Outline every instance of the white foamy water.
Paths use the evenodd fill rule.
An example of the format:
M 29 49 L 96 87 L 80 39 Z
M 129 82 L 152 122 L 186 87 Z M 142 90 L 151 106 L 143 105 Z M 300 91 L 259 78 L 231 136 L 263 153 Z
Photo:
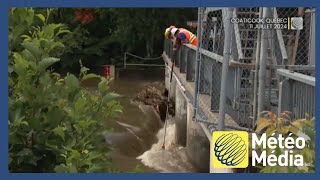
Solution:
M 116 123 L 123 127 L 128 128 L 134 131 L 139 131 L 140 129 L 140 128 L 126 123 L 118 121 L 116 121 Z
M 168 173 L 180 173 L 195 172 L 195 170 L 191 163 L 188 160 L 185 147 L 180 146 L 175 143 L 175 138 L 176 130 L 174 121 L 168 120 L 166 139 L 165 146 L 165 150 L 162 149 L 164 134 L 164 127 L 160 129 L 157 135 L 157 139 L 158 139 L 157 143 L 153 144 L 151 148 L 138 157 L 144 165 L 148 166 L 157 170 L 161 172 Z

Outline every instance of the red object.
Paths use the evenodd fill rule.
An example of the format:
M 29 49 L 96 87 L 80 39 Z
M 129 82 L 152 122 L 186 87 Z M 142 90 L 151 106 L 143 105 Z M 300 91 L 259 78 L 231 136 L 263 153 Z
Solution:
M 94 12 L 91 11 L 93 10 L 87 9 L 79 9 L 75 11 L 75 18 L 76 20 L 81 22 L 83 24 L 91 22 L 94 18 Z
M 105 66 L 104 69 L 104 73 L 106 77 L 109 77 L 110 75 L 110 66 Z

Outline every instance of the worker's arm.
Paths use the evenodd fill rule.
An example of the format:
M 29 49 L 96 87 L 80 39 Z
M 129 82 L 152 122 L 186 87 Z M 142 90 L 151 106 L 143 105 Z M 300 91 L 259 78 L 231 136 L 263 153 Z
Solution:
M 179 49 L 181 46 L 181 39 L 180 38 L 176 38 L 174 44 L 173 50 L 175 51 Z
M 179 33 L 179 35 L 178 35 L 181 40 L 182 43 L 187 43 L 187 38 L 185 34 L 183 33 Z

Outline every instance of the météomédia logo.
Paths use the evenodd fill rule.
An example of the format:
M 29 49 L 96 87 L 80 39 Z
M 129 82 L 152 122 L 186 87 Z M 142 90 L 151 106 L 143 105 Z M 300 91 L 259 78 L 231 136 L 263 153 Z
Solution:
M 214 131 L 212 137 L 212 143 L 213 145 L 211 154 L 212 153 L 213 154 L 212 159 L 213 167 L 216 168 L 245 168 L 248 166 L 249 156 L 249 145 L 248 147 L 249 142 L 248 133 L 244 131 Z
M 263 166 L 299 166 L 304 166 L 304 158 L 301 154 L 297 153 L 301 151 L 306 145 L 306 139 L 300 136 L 296 138 L 291 137 L 292 133 L 285 137 L 281 134 L 276 134 L 274 133 L 268 137 L 265 132 L 258 136 L 256 133 L 251 133 L 252 139 L 251 137 L 252 149 L 251 154 L 252 166 L 255 166 L 260 163 Z M 215 131 L 212 135 L 212 162 L 214 168 L 244 168 L 248 167 L 249 157 L 249 136 L 248 132 L 242 131 Z M 271 150 L 271 153 L 267 153 L 267 149 Z M 259 146 L 260 148 L 259 152 L 256 151 Z M 276 149 L 281 153 L 275 153 Z

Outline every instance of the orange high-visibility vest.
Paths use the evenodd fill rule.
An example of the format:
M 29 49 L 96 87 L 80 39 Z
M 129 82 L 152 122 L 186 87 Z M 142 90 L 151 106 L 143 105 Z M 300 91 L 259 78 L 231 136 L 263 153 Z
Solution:
M 198 39 L 197 38 L 194 34 L 187 30 L 182 28 L 179 29 L 179 34 L 182 33 L 186 36 L 187 42 L 187 43 L 192 44 L 196 46 L 197 46 Z

